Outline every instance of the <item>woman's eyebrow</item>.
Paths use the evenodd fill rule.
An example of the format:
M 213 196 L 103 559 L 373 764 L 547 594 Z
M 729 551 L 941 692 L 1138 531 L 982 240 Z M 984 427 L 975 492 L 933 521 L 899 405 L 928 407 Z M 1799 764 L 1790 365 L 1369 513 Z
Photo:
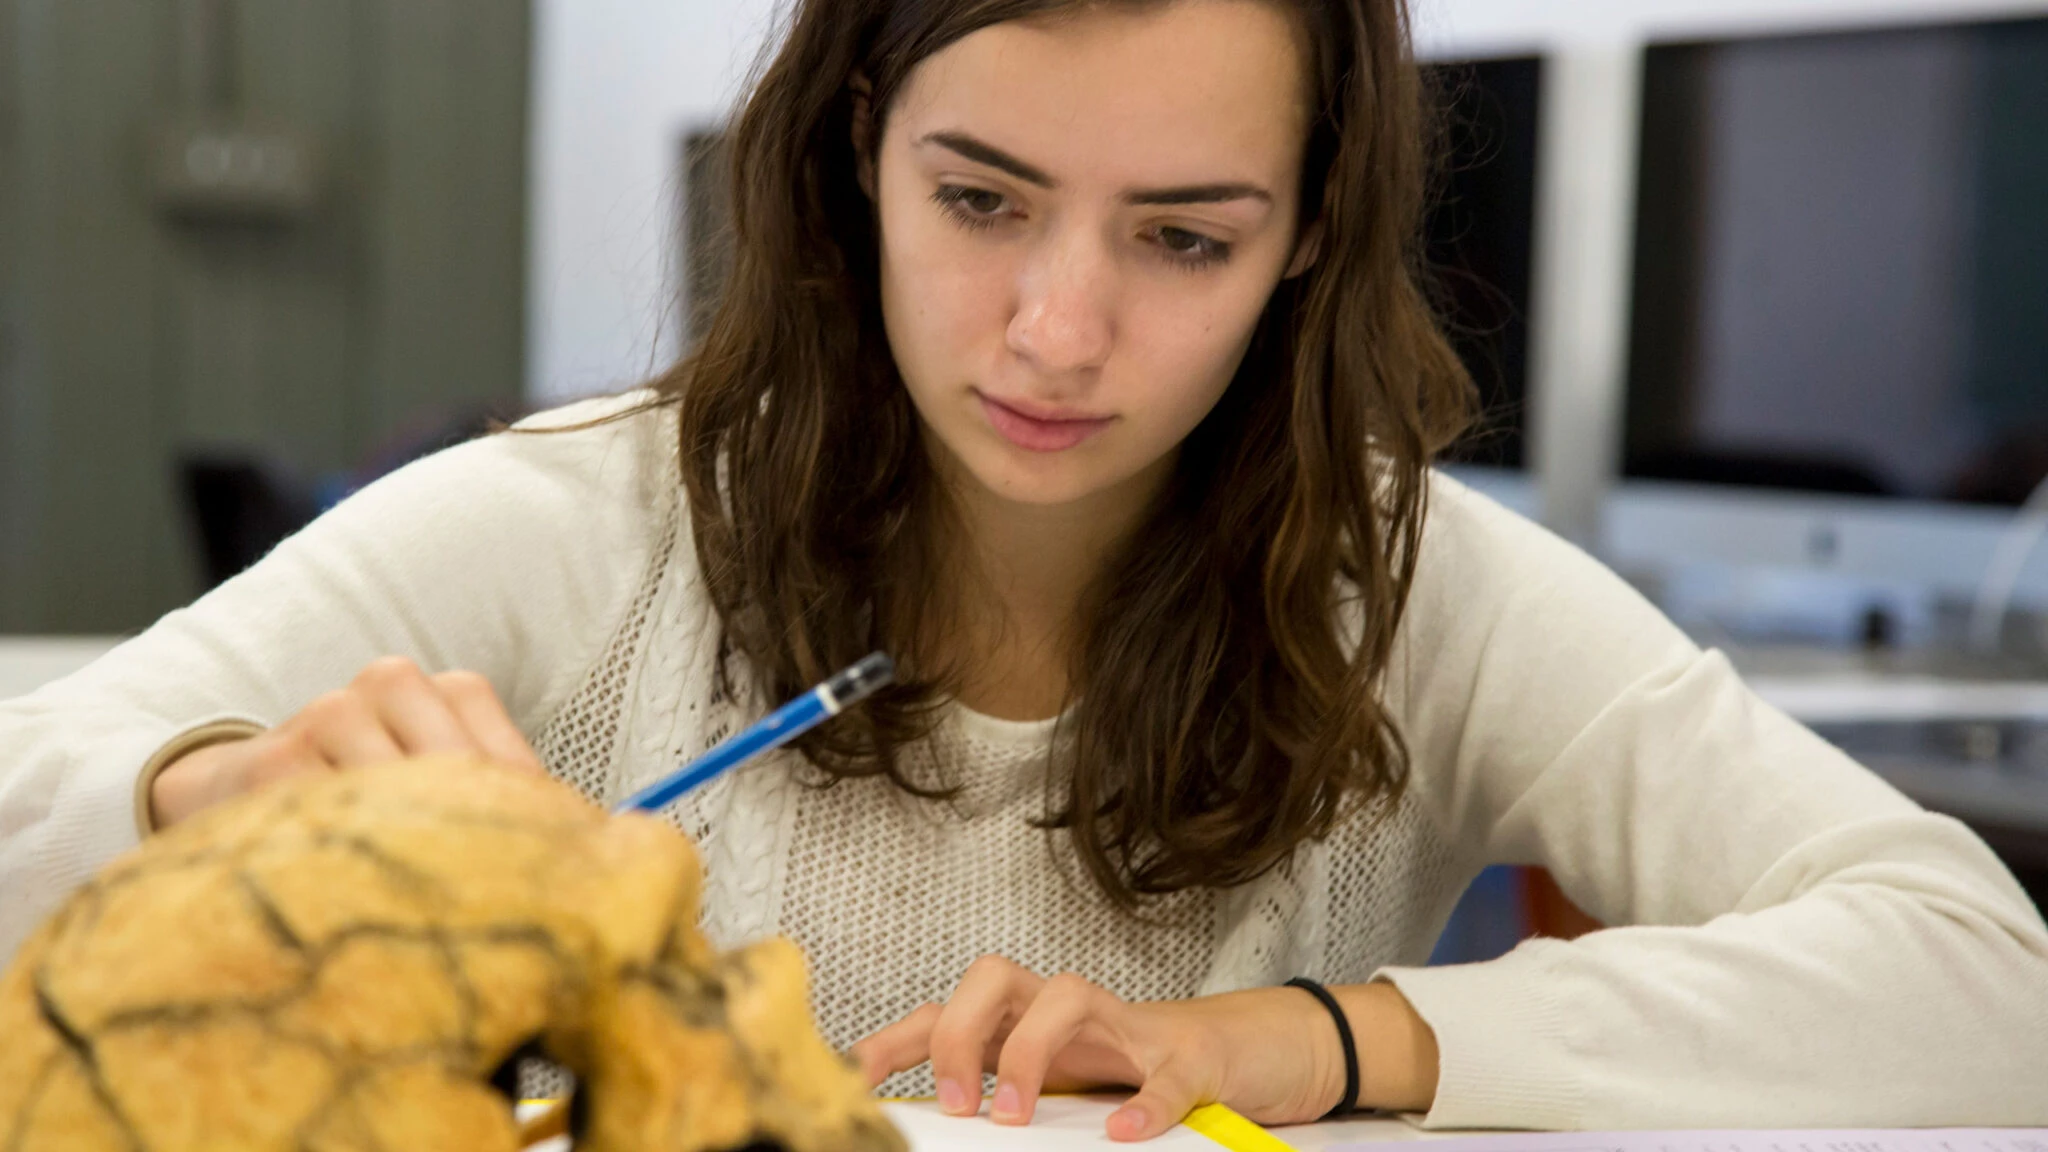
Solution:
M 1006 152 L 965 133 L 942 129 L 928 134 L 917 140 L 918 145 L 937 144 L 971 161 L 1001 170 L 1022 181 L 1046 189 L 1056 188 L 1059 184 L 1046 173 Z
M 1137 189 L 1126 192 L 1122 198 L 1128 203 L 1135 205 L 1180 205 L 1224 202 L 1242 199 L 1254 199 L 1270 204 L 1273 198 L 1270 193 L 1255 185 L 1246 183 L 1218 183 L 1213 184 L 1151 189 Z
M 960 131 L 942 130 L 926 134 L 917 140 L 917 146 L 936 144 L 973 162 L 997 169 L 1029 184 L 1050 190 L 1058 187 L 1058 182 L 1042 170 L 986 142 Z M 1121 198 L 1128 204 L 1147 206 L 1217 203 L 1241 199 L 1253 199 L 1272 204 L 1273 195 L 1257 185 L 1240 182 L 1221 182 L 1209 184 L 1128 190 Z

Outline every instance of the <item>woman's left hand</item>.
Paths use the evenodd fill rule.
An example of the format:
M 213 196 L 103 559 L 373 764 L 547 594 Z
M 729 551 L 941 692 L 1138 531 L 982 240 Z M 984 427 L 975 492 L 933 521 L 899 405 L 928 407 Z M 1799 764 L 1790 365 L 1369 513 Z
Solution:
M 1222 1102 L 1261 1124 L 1307 1122 L 1328 1113 L 1343 1090 L 1343 1061 L 1333 1026 L 1315 999 L 1293 988 L 1264 988 L 1185 1001 L 1130 1003 L 1074 974 L 1044 978 L 1005 958 L 986 956 L 972 964 L 947 1002 L 928 1004 L 854 1045 L 853 1053 L 871 1085 L 930 1060 L 943 1110 L 961 1116 L 978 1112 L 983 1072 L 998 1077 L 990 1118 L 1001 1124 L 1027 1124 L 1041 1093 L 1121 1086 L 1138 1089 L 1107 1121 L 1108 1136 L 1118 1140 L 1143 1140 L 1162 1133 L 1203 1103 Z

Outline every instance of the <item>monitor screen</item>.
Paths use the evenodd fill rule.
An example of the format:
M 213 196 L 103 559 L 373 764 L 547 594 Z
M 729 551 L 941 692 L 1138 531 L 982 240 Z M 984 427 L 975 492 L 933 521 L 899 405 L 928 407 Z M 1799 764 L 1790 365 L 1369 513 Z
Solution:
M 2048 472 L 2048 18 L 1652 46 L 1645 61 L 1624 472 L 1638 478 L 1996 505 L 2018 504 Z
M 1425 67 L 1444 108 L 1444 160 L 1425 233 L 1439 311 L 1455 346 L 1479 390 L 1483 420 L 1450 454 L 1451 462 L 1518 468 L 1524 466 L 1529 306 L 1542 61 L 1538 57 L 1433 63 Z

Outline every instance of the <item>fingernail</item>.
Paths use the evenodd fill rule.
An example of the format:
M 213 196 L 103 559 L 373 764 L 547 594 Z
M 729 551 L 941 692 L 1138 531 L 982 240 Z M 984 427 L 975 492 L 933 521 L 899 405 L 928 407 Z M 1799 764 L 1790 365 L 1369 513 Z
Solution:
M 943 1111 L 954 1114 L 965 1113 L 975 1106 L 970 1105 L 967 1095 L 960 1083 L 952 1079 L 941 1079 L 937 1085 L 939 1103 Z
M 999 1084 L 994 1096 L 991 1112 L 992 1119 L 1005 1120 L 1021 1119 L 1021 1105 L 1020 1094 L 1014 1086 L 1007 1084 Z
M 1146 1129 L 1149 1119 L 1141 1107 L 1130 1106 L 1118 1110 L 1109 1117 L 1106 1123 L 1112 1137 L 1128 1139 L 1136 1137 Z

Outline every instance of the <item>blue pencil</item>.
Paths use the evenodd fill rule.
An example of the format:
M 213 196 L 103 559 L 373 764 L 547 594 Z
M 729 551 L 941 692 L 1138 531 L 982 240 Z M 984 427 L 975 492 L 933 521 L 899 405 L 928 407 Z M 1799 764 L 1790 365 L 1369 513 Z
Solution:
M 689 791 L 761 753 L 780 747 L 894 680 L 894 662 L 878 651 L 846 668 L 664 778 L 630 796 L 614 808 L 615 812 L 658 810 Z

